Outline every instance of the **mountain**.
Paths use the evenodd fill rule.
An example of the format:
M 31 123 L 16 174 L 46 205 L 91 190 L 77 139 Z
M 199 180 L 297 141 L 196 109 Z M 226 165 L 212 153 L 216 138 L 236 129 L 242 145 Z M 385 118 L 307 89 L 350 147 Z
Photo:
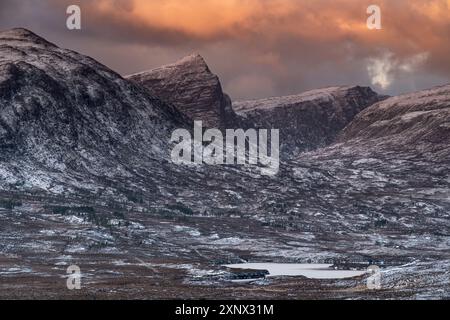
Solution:
M 238 101 L 231 103 L 228 95 L 224 94 L 218 77 L 211 72 L 204 59 L 197 53 L 170 65 L 126 77 L 144 86 L 162 100 L 175 105 L 182 112 L 194 120 L 203 120 L 206 127 L 215 127 L 223 129 L 240 128 L 251 129 L 276 128 L 280 129 L 281 138 L 284 142 L 282 148 L 282 155 L 285 157 L 326 146 L 332 143 L 340 131 L 363 109 L 385 98 L 377 94 L 369 88 L 359 87 L 334 87 L 311 91 L 297 95 L 250 101 Z
M 367 87 L 351 86 L 347 87 L 332 87 L 310 91 L 297 95 L 270 98 L 261 100 L 233 102 L 233 107 L 237 114 L 257 128 L 275 128 L 280 129 L 280 139 L 282 143 L 281 147 L 284 154 L 296 155 L 301 152 L 313 150 L 330 145 L 345 126 L 350 123 L 357 114 L 371 105 L 385 98 Z
M 90 58 L 69 50 L 59 48 L 24 28 L 0 32 L 0 186 L 16 187 L 24 185 L 29 188 L 46 186 L 50 189 L 60 190 L 62 184 L 69 181 L 73 185 L 81 184 L 71 174 L 82 175 L 85 181 L 102 176 L 127 175 L 152 159 L 169 159 L 168 143 L 172 131 L 187 124 L 186 120 L 174 107 L 163 103 L 158 99 L 151 96 L 147 90 L 124 79 L 116 73 Z M 56 175 L 60 177 L 55 180 L 50 177 Z
M 151 91 L 153 95 L 164 101 L 175 105 L 180 111 L 193 120 L 202 120 L 205 127 L 216 128 L 229 128 L 234 127 L 235 115 L 231 107 L 231 99 L 222 91 L 222 87 L 218 77 L 211 72 L 203 57 L 197 54 L 193 54 L 184 58 L 173 64 L 168 65 L 152 70 L 128 76 L 128 79 L 143 85 Z
M 171 132 L 177 128 L 189 128 L 190 122 L 175 103 L 165 102 L 142 85 L 124 78 L 91 58 L 56 46 L 25 29 L 0 32 L 0 222 L 0 298 L 44 298 L 109 299 L 114 298 L 197 299 L 215 298 L 244 299 L 279 298 L 293 299 L 447 298 L 449 291 L 448 272 L 450 264 L 450 184 L 448 156 L 448 86 L 386 100 L 367 88 L 355 87 L 321 89 L 298 96 L 269 99 L 265 102 L 237 103 L 236 108 L 249 125 L 287 127 L 284 137 L 289 148 L 315 149 L 281 161 L 278 176 L 266 176 L 253 166 L 174 165 L 169 158 Z M 322 263 L 346 270 L 375 264 L 381 267 L 383 290 L 366 290 L 367 275 L 349 279 L 264 278 L 265 272 L 233 271 L 222 266 L 228 263 L 253 262 Z M 82 290 L 67 291 L 67 269 L 75 264 L 82 270 Z M 337 143 L 332 143 L 337 130 L 351 122 L 339 135 Z M 243 284 L 234 280 L 255 278 L 259 281 Z M 354 118 L 372 99 L 376 103 Z M 222 121 L 216 114 L 213 122 Z M 325 149 L 317 146 L 330 143 Z
M 386 149 L 408 150 L 417 154 L 425 154 L 436 161 L 449 161 L 450 157 L 450 84 L 410 94 L 394 97 L 375 104 L 362 112 L 340 133 L 339 142 L 345 143 L 349 145 L 358 145 L 371 149 L 380 148 L 380 152 Z

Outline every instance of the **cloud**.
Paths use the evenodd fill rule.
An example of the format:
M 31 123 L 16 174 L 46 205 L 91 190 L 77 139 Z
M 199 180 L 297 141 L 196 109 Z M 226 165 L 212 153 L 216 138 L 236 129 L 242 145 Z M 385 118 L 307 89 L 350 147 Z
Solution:
M 278 95 L 295 93 L 316 87 L 346 84 L 375 85 L 383 92 L 393 94 L 450 80 L 450 0 L 376 0 L 382 11 L 382 30 L 367 30 L 367 6 L 373 4 L 372 0 L 351 1 L 347 0 L 180 0 L 67 0 L 23 0 L 19 1 L 1 0 L 0 27 L 25 26 L 46 37 L 52 42 L 88 54 L 124 74 L 145 70 L 176 59 L 193 52 L 198 52 L 205 56 L 211 67 L 220 76 L 229 92 L 235 98 L 262 97 L 268 93 Z M 65 8 L 75 2 L 82 7 L 82 32 L 69 32 L 65 27 Z M 245 83 L 246 92 L 239 85 Z M 418 79 L 412 86 L 411 78 Z

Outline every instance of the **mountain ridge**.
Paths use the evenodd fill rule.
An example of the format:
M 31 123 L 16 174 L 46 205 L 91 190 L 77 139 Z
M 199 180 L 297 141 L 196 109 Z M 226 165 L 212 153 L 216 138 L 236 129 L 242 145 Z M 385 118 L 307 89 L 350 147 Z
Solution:
M 172 103 L 193 120 L 202 120 L 206 127 L 213 127 L 225 130 L 238 128 L 249 129 L 262 129 L 271 128 L 280 129 L 281 137 L 284 142 L 282 146 L 282 158 L 288 158 L 302 152 L 317 149 L 331 144 L 335 139 L 339 130 L 343 129 L 353 118 L 359 112 L 370 105 L 385 98 L 379 95 L 367 87 L 353 86 L 323 88 L 305 92 L 295 95 L 247 101 L 237 101 L 231 102 L 231 98 L 222 91 L 220 81 L 217 75 L 212 74 L 204 58 L 198 54 L 191 54 L 172 64 L 128 76 L 127 78 L 146 87 L 162 100 Z M 192 97 L 205 97 L 205 99 L 192 99 Z
M 382 149 L 391 149 L 397 147 L 414 150 L 418 153 L 436 154 L 432 157 L 437 161 L 449 161 L 450 155 L 450 84 L 436 87 L 390 98 L 372 105 L 359 114 L 355 118 L 339 135 L 337 142 L 346 144 L 365 145 L 369 143 L 376 143 Z
M 163 101 L 173 104 L 183 113 L 193 121 L 203 121 L 205 127 L 216 128 L 222 128 L 233 127 L 236 120 L 236 116 L 231 107 L 231 101 L 228 95 L 223 92 L 221 83 L 217 75 L 213 74 L 202 56 L 198 54 L 192 54 L 174 63 L 139 73 L 127 76 L 125 78 L 144 86 Z

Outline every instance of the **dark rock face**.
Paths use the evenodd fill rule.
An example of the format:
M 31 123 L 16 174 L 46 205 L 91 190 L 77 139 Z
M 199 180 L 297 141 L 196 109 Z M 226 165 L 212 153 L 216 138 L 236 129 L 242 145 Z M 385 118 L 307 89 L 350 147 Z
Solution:
M 229 97 L 223 93 L 221 84 L 218 77 L 212 73 L 202 57 L 199 55 L 195 54 L 184 58 L 173 64 L 165 66 L 152 70 L 129 76 L 127 78 L 143 85 L 151 91 L 153 95 L 168 103 L 175 105 L 178 109 L 192 120 L 202 120 L 205 127 L 216 128 L 226 128 L 233 127 L 235 115 L 231 107 L 231 101 Z
M 369 88 L 356 86 L 354 87 L 333 87 L 310 91 L 297 95 L 250 101 L 234 102 L 233 107 L 237 114 L 257 128 L 271 128 L 280 129 L 280 138 L 283 155 L 294 155 L 306 151 L 314 150 L 331 144 L 342 129 L 361 111 L 384 98 L 373 91 Z

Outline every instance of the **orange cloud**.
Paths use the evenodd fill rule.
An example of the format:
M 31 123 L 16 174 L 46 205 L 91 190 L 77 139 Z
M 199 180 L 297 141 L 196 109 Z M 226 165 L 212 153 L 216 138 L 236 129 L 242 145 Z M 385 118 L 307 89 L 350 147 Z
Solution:
M 169 32 L 173 35 L 177 33 L 185 37 L 207 41 L 230 39 L 241 41 L 266 41 L 269 46 L 282 38 L 301 39 L 312 39 L 317 42 L 338 42 L 347 39 L 366 45 L 398 47 L 394 51 L 409 50 L 413 47 L 436 49 L 439 45 L 443 46 L 443 39 L 447 41 L 450 25 L 450 0 L 411 1 L 407 0 L 313 0 L 201 0 L 99 0 L 84 2 L 91 15 L 100 16 L 97 20 L 104 22 L 109 16 L 123 24 L 133 25 L 144 35 L 146 29 L 150 31 Z M 366 26 L 366 8 L 375 2 L 382 7 L 383 31 L 369 31 Z

